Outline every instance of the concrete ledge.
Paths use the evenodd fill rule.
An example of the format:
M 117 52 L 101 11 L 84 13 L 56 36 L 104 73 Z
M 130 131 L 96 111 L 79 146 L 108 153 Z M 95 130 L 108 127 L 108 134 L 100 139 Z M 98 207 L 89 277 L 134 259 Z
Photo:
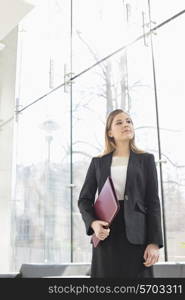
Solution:
M 49 278 L 56 278 L 60 277 L 67 278 L 90 278 L 90 263 L 75 263 L 55 264 L 51 264 L 33 263 L 31 264 L 22 264 L 19 273 L 14 273 L 0 274 L 0 278 L 40 278 L 44 277 Z M 185 278 L 185 262 L 161 262 L 154 265 L 154 278 Z
M 185 278 L 185 262 L 164 262 L 162 263 L 156 263 L 153 268 L 154 268 L 154 277 L 157 278 L 176 278 Z
M 20 273 L 2 273 L 1 275 L 0 273 L 0 278 L 16 278 L 16 276 Z
M 34 278 L 47 277 L 82 277 L 87 276 L 88 278 L 88 272 L 90 267 L 90 263 L 67 263 L 63 264 L 22 264 L 19 274 L 17 277 L 27 278 L 36 277 Z

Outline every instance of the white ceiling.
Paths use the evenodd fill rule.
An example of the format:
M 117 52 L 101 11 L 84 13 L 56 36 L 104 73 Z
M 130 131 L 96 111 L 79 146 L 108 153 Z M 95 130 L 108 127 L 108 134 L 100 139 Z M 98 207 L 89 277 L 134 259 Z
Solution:
M 30 1 L 20 0 L 0 0 L 0 42 L 15 26 L 19 25 L 18 24 L 25 15 L 34 7 L 31 3 L 34 3 Z

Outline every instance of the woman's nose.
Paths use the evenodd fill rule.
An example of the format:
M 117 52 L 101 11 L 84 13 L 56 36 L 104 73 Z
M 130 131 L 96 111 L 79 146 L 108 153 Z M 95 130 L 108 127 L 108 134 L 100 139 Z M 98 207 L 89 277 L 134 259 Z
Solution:
M 131 129 L 128 125 L 126 125 L 124 126 L 123 127 L 124 132 L 126 130 L 131 130 Z
M 130 128 L 129 127 L 127 123 L 123 123 L 122 126 L 124 129 Z

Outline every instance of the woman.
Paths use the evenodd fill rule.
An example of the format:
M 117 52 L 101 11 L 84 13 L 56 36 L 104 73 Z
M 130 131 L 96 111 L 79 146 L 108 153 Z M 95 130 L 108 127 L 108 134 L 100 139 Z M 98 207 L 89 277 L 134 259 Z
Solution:
M 157 172 L 154 159 L 154 155 L 138 149 L 135 144 L 135 137 L 133 123 L 129 115 L 121 109 L 116 109 L 110 113 L 107 119 L 105 131 L 105 149 L 102 155 L 92 158 L 86 177 L 79 196 L 78 204 L 86 229 L 88 235 L 94 234 L 101 240 L 97 248 L 92 247 L 91 277 L 116 278 L 148 278 L 153 277 L 153 265 L 159 260 L 159 248 L 163 247 L 163 243 L 161 223 L 161 211 L 158 193 L 158 187 Z M 108 176 L 112 178 L 120 205 L 120 209 L 112 224 L 108 224 L 102 220 L 98 220 L 94 213 L 93 206 L 97 189 L 99 194 Z

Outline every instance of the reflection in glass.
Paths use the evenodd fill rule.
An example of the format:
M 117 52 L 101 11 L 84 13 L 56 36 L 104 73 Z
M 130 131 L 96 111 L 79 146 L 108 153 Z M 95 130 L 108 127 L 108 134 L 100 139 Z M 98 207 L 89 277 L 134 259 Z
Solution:
M 18 116 L 17 130 L 16 175 L 15 190 L 12 203 L 12 237 L 11 244 L 12 270 L 18 270 L 23 262 L 43 262 L 47 263 L 70 262 L 70 191 L 68 187 L 70 180 L 69 147 L 69 114 L 68 97 L 59 90 L 45 100 L 30 107 Z

